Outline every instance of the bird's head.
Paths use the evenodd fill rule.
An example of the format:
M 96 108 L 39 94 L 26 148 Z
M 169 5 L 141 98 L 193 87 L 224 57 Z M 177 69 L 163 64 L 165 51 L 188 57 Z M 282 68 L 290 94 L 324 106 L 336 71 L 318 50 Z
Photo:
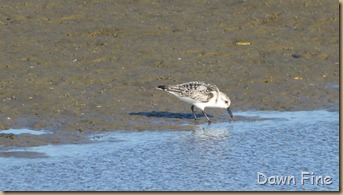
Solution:
M 223 108 L 226 108 L 228 112 L 229 113 L 231 118 L 233 118 L 233 116 L 232 112 L 230 108 L 231 102 L 228 96 L 225 94 L 221 92 L 220 91 L 221 95 L 220 94 L 221 101 Z

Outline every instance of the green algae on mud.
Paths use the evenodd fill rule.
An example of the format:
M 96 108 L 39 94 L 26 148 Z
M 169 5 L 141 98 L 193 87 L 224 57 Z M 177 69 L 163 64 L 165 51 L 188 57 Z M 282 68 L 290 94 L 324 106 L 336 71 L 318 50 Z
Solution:
M 19 128 L 45 129 L 61 131 L 91 132 L 95 130 L 138 129 L 192 129 L 193 123 L 190 119 L 167 117 L 148 117 L 140 115 L 130 115 L 130 113 L 153 112 L 190 113 L 189 105 L 179 102 L 175 98 L 155 90 L 158 84 L 173 84 L 195 80 L 200 80 L 215 84 L 231 97 L 233 111 L 238 110 L 293 110 L 338 109 L 338 88 L 331 86 L 339 82 L 339 35 L 339 10 L 337 1 L 230 1 L 183 1 L 177 2 L 161 1 L 103 1 L 85 1 L 85 2 L 39 1 L 26 2 L 18 1 L 3 2 L 1 7 L 0 34 L 7 39 L 1 41 L 0 68 L 0 125 L 0 129 Z M 226 113 L 219 110 L 210 110 L 209 114 L 213 114 L 217 120 L 226 120 Z M 9 139 L 0 138 L 0 145 Z M 178 125 L 184 123 L 190 124 L 185 126 Z

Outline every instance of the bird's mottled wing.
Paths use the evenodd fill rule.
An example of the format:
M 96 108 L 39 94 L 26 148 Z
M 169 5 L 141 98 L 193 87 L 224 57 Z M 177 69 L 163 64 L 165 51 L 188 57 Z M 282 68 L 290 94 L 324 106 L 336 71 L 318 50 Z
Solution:
M 213 96 L 213 91 L 219 91 L 217 87 L 213 85 L 211 85 L 201 82 L 188 82 L 190 83 L 186 83 L 178 85 L 174 85 L 168 86 L 168 90 L 169 92 L 178 93 L 179 96 L 183 97 L 187 97 L 195 100 L 201 102 L 208 102 L 214 95 Z

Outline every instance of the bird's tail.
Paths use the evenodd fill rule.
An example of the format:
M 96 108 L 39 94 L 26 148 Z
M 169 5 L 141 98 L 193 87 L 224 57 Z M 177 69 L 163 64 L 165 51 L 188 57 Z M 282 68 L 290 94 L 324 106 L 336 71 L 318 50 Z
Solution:
M 167 89 L 167 85 L 159 85 L 159 87 L 158 85 L 156 89 L 162 90 L 166 90 Z

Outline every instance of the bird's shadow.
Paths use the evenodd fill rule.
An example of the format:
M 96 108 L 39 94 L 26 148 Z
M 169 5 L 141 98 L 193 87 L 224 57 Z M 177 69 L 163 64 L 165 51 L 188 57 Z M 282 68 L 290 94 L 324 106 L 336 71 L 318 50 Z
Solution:
M 129 115 L 133 115 L 149 117 L 164 118 L 169 118 L 186 119 L 193 119 L 193 114 L 191 113 L 176 113 L 164 111 L 153 111 L 149 112 L 133 112 L 129 113 Z M 199 118 L 204 117 L 204 115 L 202 114 L 196 114 L 196 117 Z M 207 114 L 209 118 L 212 118 L 212 116 Z

